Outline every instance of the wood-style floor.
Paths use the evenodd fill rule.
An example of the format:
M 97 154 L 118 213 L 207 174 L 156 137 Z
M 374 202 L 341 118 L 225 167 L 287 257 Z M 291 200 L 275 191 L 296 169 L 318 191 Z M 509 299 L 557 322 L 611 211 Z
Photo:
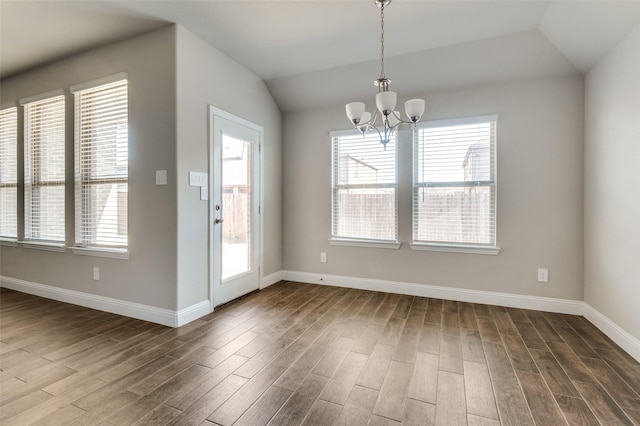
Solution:
M 217 309 L 213 314 L 176 329 L 2 289 L 0 293 L 1 308 L 0 365 L 0 422 L 3 426 L 36 424 L 85 425 L 187 425 L 322 425 L 412 425 L 416 424 L 463 425 L 625 425 L 640 424 L 640 365 L 582 317 L 324 286 L 282 282 Z

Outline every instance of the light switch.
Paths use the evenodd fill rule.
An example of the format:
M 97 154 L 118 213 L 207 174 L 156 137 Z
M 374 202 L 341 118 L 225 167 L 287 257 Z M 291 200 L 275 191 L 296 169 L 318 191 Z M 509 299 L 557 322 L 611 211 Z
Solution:
M 167 185 L 167 170 L 156 170 L 156 185 Z
M 199 186 L 201 187 L 209 185 L 207 184 L 208 177 L 207 173 L 197 172 L 189 172 L 189 185 L 192 186 Z

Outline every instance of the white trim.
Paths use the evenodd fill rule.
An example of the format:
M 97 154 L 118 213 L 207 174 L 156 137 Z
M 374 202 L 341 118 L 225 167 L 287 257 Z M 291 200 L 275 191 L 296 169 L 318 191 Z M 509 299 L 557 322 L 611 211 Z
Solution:
M 640 340 L 630 334 L 603 314 L 601 313 L 585 302 L 584 305 L 584 317 L 593 324 L 629 354 L 639 362 L 640 362 Z
M 261 290 L 272 285 L 282 281 L 283 277 L 283 271 L 277 271 L 277 272 L 264 276 L 261 279 L 261 283 L 260 288 Z
M 640 340 L 629 333 L 607 317 L 583 301 L 494 292 L 411 283 L 330 275 L 318 273 L 311 273 L 283 270 L 282 275 L 282 280 L 333 286 L 418 296 L 519 308 L 584 316 L 589 321 L 617 344 L 631 356 L 640 362 Z
M 395 293 L 487 304 L 570 314 L 583 316 L 634 358 L 640 362 L 640 341 L 587 303 L 579 301 L 473 290 L 369 279 L 288 271 L 284 270 L 271 274 L 263 278 L 263 288 L 283 280 L 302 282 Z M 0 286 L 33 295 L 122 315 L 173 327 L 179 327 L 212 312 L 209 299 L 176 311 L 65 289 L 4 276 L 0 276 Z
M 411 250 L 417 250 L 492 255 L 498 255 L 501 249 L 496 247 L 496 226 L 498 217 L 498 163 L 497 159 L 498 151 L 498 131 L 497 124 L 498 114 L 485 115 L 425 121 L 418 123 L 414 130 L 412 148 L 413 165 L 412 204 L 412 232 L 415 240 L 410 244 Z M 420 227 L 416 215 L 418 188 L 438 188 L 463 187 L 470 182 L 461 182 L 455 181 L 434 183 L 419 179 L 419 149 L 422 139 L 420 135 L 421 130 L 445 127 L 456 127 L 476 124 L 490 124 L 489 150 L 490 175 L 488 180 L 474 182 L 483 187 L 489 187 L 493 195 L 490 209 L 492 212 L 491 243 L 495 247 L 482 247 L 470 245 L 457 245 L 455 241 L 433 242 L 416 240 L 415 237 Z
M 144 320 L 169 326 L 175 326 L 175 312 L 169 310 L 131 302 L 106 297 L 27 281 L 8 277 L 0 276 L 0 286 L 26 293 L 59 301 L 73 304 Z
M 351 128 L 335 130 L 332 130 L 328 132 L 330 139 L 336 137 L 344 137 L 363 136 L 362 132 L 357 128 L 353 127 Z M 384 126 L 374 126 L 380 133 L 384 132 Z M 404 129 L 398 128 L 398 131 L 408 130 L 409 129 Z M 395 134 L 396 142 L 398 139 L 398 133 Z
M 488 115 L 446 119 L 434 120 L 430 120 L 418 122 L 416 127 L 419 129 L 432 128 L 443 127 L 447 127 L 459 125 L 467 125 L 498 121 L 498 114 L 490 114 Z
M 171 327 L 178 327 L 210 313 L 210 304 L 208 300 L 204 301 L 178 311 L 174 311 L 142 304 L 81 292 L 4 276 L 0 276 L 0 287 L 8 288 L 25 293 L 64 302 L 147 321 Z
M 21 107 L 27 104 L 47 99 L 65 95 L 64 89 L 57 89 L 50 91 L 34 95 L 20 99 L 18 102 Z
M 493 255 L 497 255 L 501 252 L 499 247 L 489 247 L 467 246 L 439 245 L 434 244 L 418 243 L 410 243 L 411 250 L 422 251 L 431 251 L 442 252 L 459 253 L 474 254 Z
M 0 238 L 0 246 L 12 247 L 16 247 L 19 245 L 18 244 L 17 240 L 13 239 L 5 238 Z
M 214 168 L 217 153 L 215 147 L 216 118 L 222 119 L 257 133 L 257 152 L 258 162 L 253 166 L 258 168 L 257 179 L 255 186 L 257 193 L 258 205 L 252 208 L 256 215 L 259 231 L 256 237 L 258 263 L 257 290 L 263 288 L 264 254 L 264 193 L 263 189 L 264 175 L 264 157 L 262 151 L 264 139 L 264 127 L 248 120 L 208 104 L 208 182 L 209 193 L 208 202 L 208 292 L 211 312 L 218 303 L 216 299 L 215 288 L 216 280 L 220 278 L 219 271 L 214 272 L 216 265 L 215 256 L 219 255 L 215 249 L 216 232 L 213 226 L 216 213 L 215 208 L 216 201 L 214 196 L 216 191 L 215 185 L 216 175 Z
M 583 302 L 581 301 L 504 293 L 412 283 L 350 277 L 291 271 L 283 271 L 283 280 L 360 289 L 367 290 L 410 295 L 476 303 L 487 304 L 544 311 L 579 315 L 583 315 Z
M 43 250 L 57 252 L 62 252 L 62 253 L 66 252 L 66 245 L 63 243 L 56 243 L 40 241 L 18 241 L 18 244 L 22 245 L 24 248 L 33 249 Z
M 98 248 L 78 247 L 72 246 L 70 248 L 73 253 L 79 255 L 83 255 L 101 257 L 129 260 L 129 252 L 126 250 L 111 249 L 103 248 Z
M 347 137 L 361 135 L 363 134 L 357 129 L 355 128 L 348 128 L 350 129 L 333 130 L 328 132 L 330 140 L 335 137 Z
M 329 244 L 335 246 L 346 246 L 361 247 L 374 248 L 395 249 L 399 249 L 402 243 L 397 241 L 366 240 L 360 239 L 351 239 L 329 238 Z
M 231 121 L 244 127 L 246 127 L 258 132 L 262 135 L 264 131 L 263 127 L 257 124 L 228 112 L 220 109 L 209 104 L 209 110 L 210 112 L 209 117 L 215 116 Z M 262 144 L 262 136 L 259 143 Z
M 128 80 L 128 74 L 125 72 L 118 73 L 107 76 L 89 81 L 73 85 L 70 88 L 70 93 L 74 94 L 81 91 L 99 86 L 123 80 Z
M 205 300 L 198 303 L 182 309 L 175 313 L 175 321 L 173 327 L 179 327 L 211 313 L 212 312 L 210 300 Z

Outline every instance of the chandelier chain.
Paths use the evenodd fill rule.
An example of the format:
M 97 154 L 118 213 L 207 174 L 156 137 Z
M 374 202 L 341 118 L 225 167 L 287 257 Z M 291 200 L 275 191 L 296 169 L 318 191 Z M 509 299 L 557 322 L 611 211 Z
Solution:
M 381 79 L 385 79 L 386 78 L 384 70 L 384 1 L 381 5 L 381 73 L 380 77 Z

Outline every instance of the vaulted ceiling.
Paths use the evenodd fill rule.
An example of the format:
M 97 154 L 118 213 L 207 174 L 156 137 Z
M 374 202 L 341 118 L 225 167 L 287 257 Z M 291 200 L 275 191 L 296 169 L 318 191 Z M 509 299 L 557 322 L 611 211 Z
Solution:
M 97 46 L 143 33 L 171 23 L 179 24 L 208 42 L 265 80 L 277 103 L 284 112 L 306 109 L 352 100 L 375 92 L 372 82 L 378 76 L 380 49 L 379 9 L 369 0 L 313 0 L 107 1 L 22 1 L 0 0 L 0 75 L 6 77 Z M 586 72 L 640 22 L 640 0 L 569 1 L 565 0 L 539 1 L 450 1 L 394 0 L 385 10 L 385 44 L 386 72 L 399 95 L 531 78 Z

